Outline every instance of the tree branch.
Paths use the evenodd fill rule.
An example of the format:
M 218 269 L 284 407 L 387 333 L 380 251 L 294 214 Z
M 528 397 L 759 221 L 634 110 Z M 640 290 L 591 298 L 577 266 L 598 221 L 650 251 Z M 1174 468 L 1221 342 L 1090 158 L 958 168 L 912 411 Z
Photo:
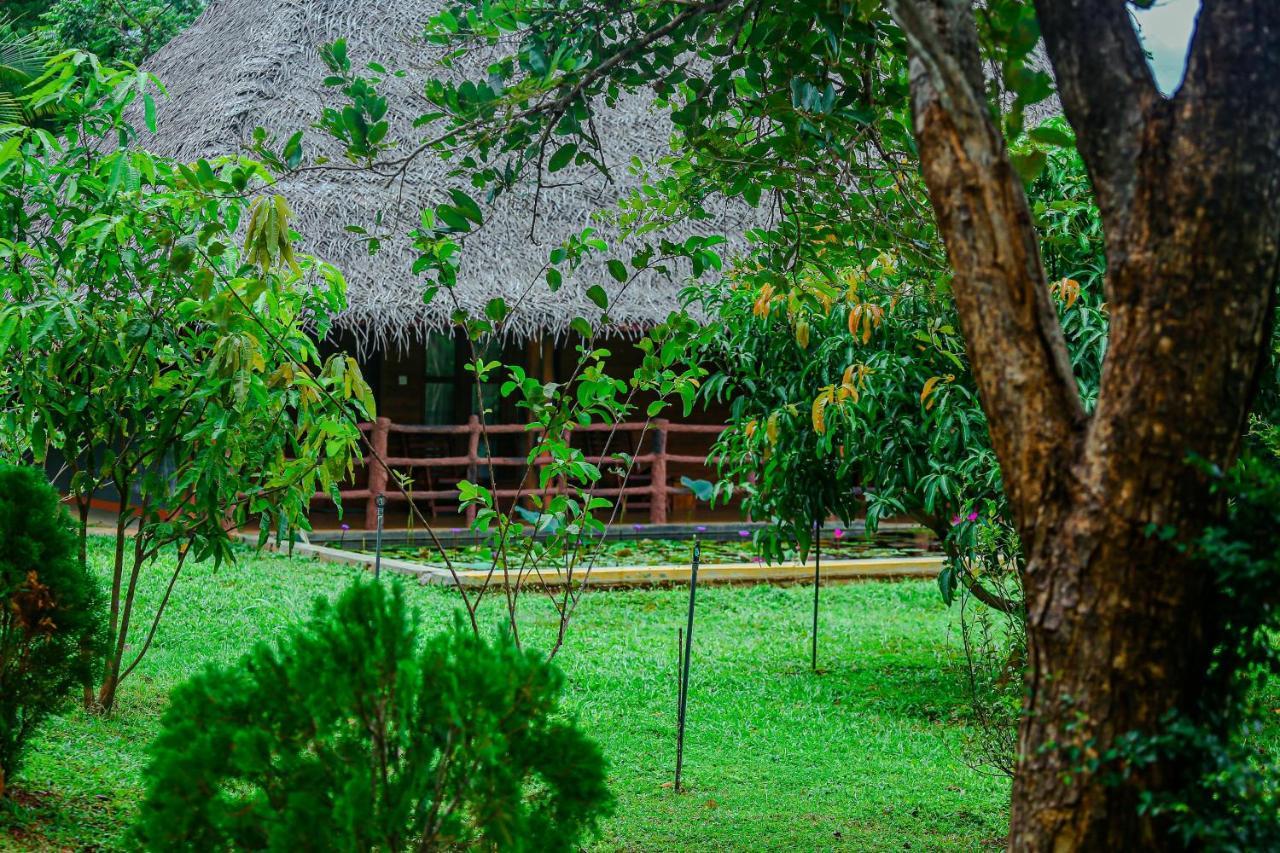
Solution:
M 889 7 L 907 36 L 911 55 L 911 82 L 914 122 L 924 176 L 954 274 L 953 287 L 970 358 L 1020 533 L 1027 544 L 1035 541 L 1037 516 L 1051 493 L 1062 487 L 1069 455 L 1076 453 L 1086 420 L 1039 255 L 1038 242 L 1020 179 L 1014 172 L 1003 139 L 993 121 L 986 99 L 976 32 L 968 0 L 889 0 Z
M 1217 141 L 1244 148 L 1256 145 L 1275 131 L 1280 102 L 1280 29 L 1280 4 L 1269 0 L 1205 0 L 1189 49 L 1185 80 L 1175 99 L 1181 124 L 1210 125 L 1214 135 L 1225 132 L 1229 137 Z
M 1065 115 L 1076 132 L 1079 150 L 1090 176 L 1100 210 L 1109 233 L 1120 234 L 1125 230 L 1137 181 L 1134 165 L 1142 150 L 1144 131 L 1151 109 L 1163 100 L 1157 89 L 1125 0 L 1034 0 L 1037 13 Z

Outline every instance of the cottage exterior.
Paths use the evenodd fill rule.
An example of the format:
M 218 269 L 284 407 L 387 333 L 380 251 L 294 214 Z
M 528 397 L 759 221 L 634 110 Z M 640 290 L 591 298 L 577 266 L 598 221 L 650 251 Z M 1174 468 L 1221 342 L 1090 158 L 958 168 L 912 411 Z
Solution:
M 368 429 L 394 470 L 411 475 L 415 492 L 435 514 L 450 513 L 456 480 L 493 472 L 501 487 L 517 487 L 518 468 L 498 461 L 523 455 L 523 431 L 516 410 L 495 404 L 492 420 L 503 426 L 486 446 L 476 447 L 474 386 L 461 368 L 468 350 L 449 320 L 455 305 L 444 299 L 423 303 L 424 282 L 411 271 L 414 255 L 408 236 L 422 208 L 442 202 L 456 181 L 434 154 L 425 154 L 394 179 L 358 171 L 318 170 L 291 177 L 276 185 L 295 211 L 303 249 L 342 268 L 349 284 L 349 305 L 324 346 L 355 353 L 374 389 L 381 418 Z M 433 49 L 420 38 L 426 20 L 445 5 L 439 2 L 336 0 L 269 2 L 214 0 L 203 15 L 147 63 L 170 93 L 159 111 L 159 132 L 146 143 L 162 153 L 191 161 L 241 150 L 258 125 L 283 138 L 315 123 L 327 95 L 319 46 L 344 37 L 354 64 L 373 62 L 409 72 L 382 83 L 390 104 L 391 134 L 410 151 L 421 132 L 411 126 L 424 101 L 416 93 L 426 77 L 483 78 L 484 59 L 446 71 L 433 63 Z M 567 375 L 575 343 L 569 320 L 600 313 L 584 294 L 597 283 L 610 292 L 609 326 L 598 330 L 622 360 L 635 333 L 663 320 L 678 306 L 679 280 L 653 275 L 620 288 L 600 265 L 584 264 L 554 295 L 540 281 L 549 250 L 587 226 L 610 231 L 592 216 L 640 185 L 629 164 L 635 151 L 653 151 L 655 158 L 668 150 L 669 124 L 646 100 L 635 96 L 597 117 L 610 175 L 566 170 L 557 187 L 543 190 L 535 219 L 532 190 L 511 192 L 487 217 L 486 227 L 467 237 L 456 297 L 463 308 L 478 315 L 494 296 L 521 306 L 502 345 L 504 362 L 523 362 L 532 373 L 551 380 Z M 618 448 L 645 458 L 634 479 L 645 491 L 621 496 L 650 521 L 666 520 L 671 497 L 683 504 L 680 476 L 705 476 L 701 463 L 723 413 L 699 413 L 703 429 L 665 428 Z M 676 226 L 666 236 L 681 239 L 693 233 L 740 234 L 759 217 L 748 209 L 723 208 L 708 222 Z M 380 490 L 394 501 L 385 471 L 363 472 L 346 494 L 348 506 L 369 505 Z M 335 144 L 311 130 L 303 142 L 307 153 L 341 160 Z M 364 241 L 346 228 L 355 224 L 381 237 L 381 249 L 371 256 Z M 592 450 L 596 438 L 584 430 L 581 446 Z M 536 298 L 520 298 L 533 287 Z

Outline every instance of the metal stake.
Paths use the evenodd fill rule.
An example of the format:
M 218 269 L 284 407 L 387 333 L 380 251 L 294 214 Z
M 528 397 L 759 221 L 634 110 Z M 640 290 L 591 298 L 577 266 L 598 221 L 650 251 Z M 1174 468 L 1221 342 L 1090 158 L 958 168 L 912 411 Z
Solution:
M 695 534 L 691 573 L 687 627 L 684 640 L 684 654 L 680 690 L 678 700 L 678 720 L 676 770 L 674 788 L 678 794 L 681 789 L 681 784 L 685 725 L 687 717 L 687 707 L 691 654 L 695 611 L 697 575 L 700 561 L 700 542 Z
M 821 549 L 821 527 L 819 523 L 815 523 L 815 534 L 814 538 L 815 548 L 815 563 L 813 609 L 812 646 L 811 655 L 811 670 L 816 673 L 817 669 L 818 643 L 819 611 L 820 573 Z
M 683 627 L 677 627 L 677 664 L 676 668 L 677 680 L 677 721 L 680 717 L 680 708 L 683 701 L 684 692 L 682 674 L 684 656 Z
M 375 579 L 380 578 L 380 569 L 382 538 L 384 522 L 385 496 L 379 493 L 376 498 L 376 527 L 375 550 Z

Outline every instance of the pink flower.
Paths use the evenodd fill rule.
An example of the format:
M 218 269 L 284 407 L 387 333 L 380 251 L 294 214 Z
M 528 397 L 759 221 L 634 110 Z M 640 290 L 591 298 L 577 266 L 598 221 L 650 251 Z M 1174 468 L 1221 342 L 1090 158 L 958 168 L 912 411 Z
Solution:
M 961 517 L 958 515 L 954 515 L 951 519 L 952 526 L 957 525 L 961 522 Z
M 845 531 L 843 529 L 836 527 L 833 532 L 833 537 L 836 541 L 843 537 Z
M 977 512 L 972 512 L 967 516 L 967 520 L 971 522 L 977 521 L 979 516 Z

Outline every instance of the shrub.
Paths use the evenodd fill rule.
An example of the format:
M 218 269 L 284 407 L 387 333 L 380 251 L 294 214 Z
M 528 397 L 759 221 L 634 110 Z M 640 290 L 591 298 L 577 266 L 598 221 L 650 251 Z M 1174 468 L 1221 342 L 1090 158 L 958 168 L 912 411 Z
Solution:
M 245 849 L 426 850 L 471 846 L 509 850 L 571 850 L 611 807 L 600 749 L 570 722 L 555 718 L 563 679 L 557 669 L 503 640 L 488 644 L 460 626 L 420 644 L 415 627 L 418 617 L 406 606 L 401 588 L 359 582 L 334 604 L 318 601 L 313 618 L 274 648 L 260 643 L 235 666 L 209 669 L 175 690 L 152 753 L 148 791 L 137 826 L 138 841 L 147 849 Z
M 88 683 L 91 655 L 103 637 L 99 590 L 77 556 L 77 540 L 71 530 L 71 520 L 41 471 L 0 463 L 0 797 L 4 794 L 6 778 L 16 770 L 25 743 L 37 724 L 66 700 L 73 688 Z

